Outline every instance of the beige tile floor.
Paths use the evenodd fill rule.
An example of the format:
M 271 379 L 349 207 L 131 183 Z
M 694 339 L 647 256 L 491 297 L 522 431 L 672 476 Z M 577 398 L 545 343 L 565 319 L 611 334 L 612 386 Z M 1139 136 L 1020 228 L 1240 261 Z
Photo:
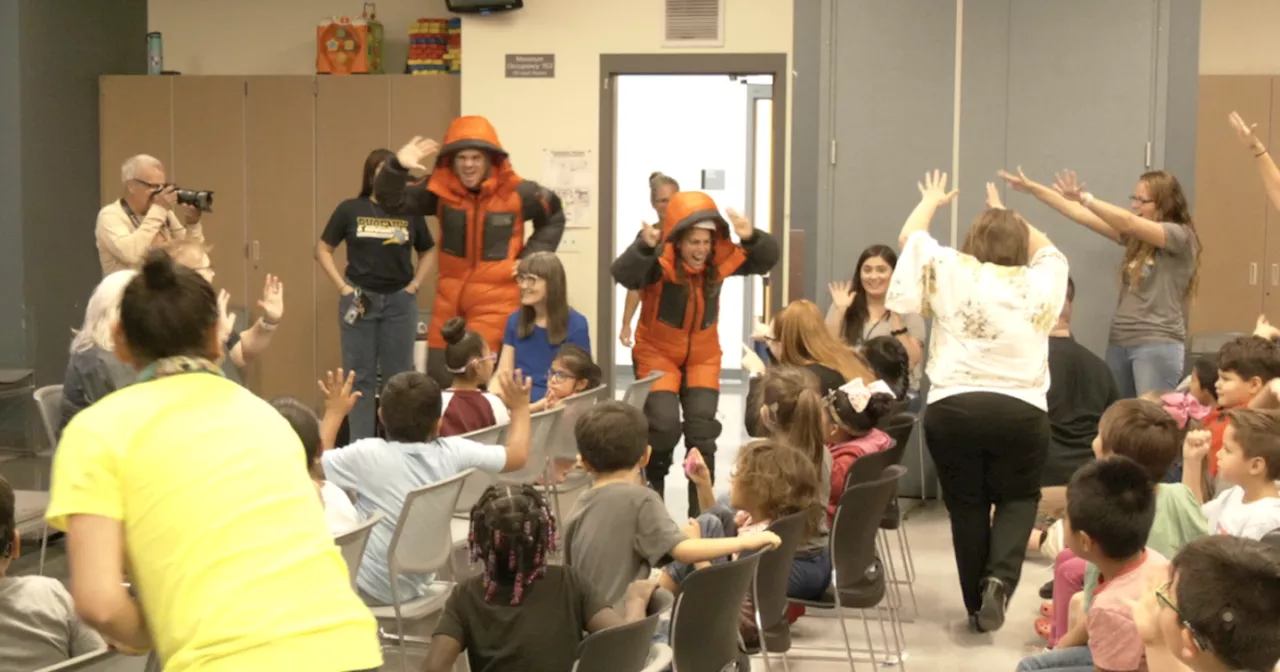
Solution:
M 1048 564 L 1036 558 L 1029 559 L 1024 569 L 1022 585 L 1013 598 L 1006 625 L 1000 632 L 980 635 L 968 631 L 956 581 L 948 519 L 941 503 L 929 502 L 910 513 L 906 528 L 916 561 L 917 576 L 915 590 L 920 612 L 915 622 L 904 625 L 908 655 L 903 668 L 921 671 L 954 672 L 1012 672 L 1018 661 L 1039 642 L 1032 628 L 1040 602 L 1036 594 L 1038 587 L 1052 576 Z M 727 384 L 722 395 L 720 419 L 724 427 L 719 450 L 721 464 L 731 464 L 745 436 L 742 423 L 743 391 L 739 385 Z M 838 621 L 805 617 L 792 629 L 795 647 L 830 647 L 844 650 Z M 674 467 L 668 482 L 667 507 L 678 520 L 686 510 L 686 490 Z M 847 660 L 791 660 L 790 672 L 820 672 L 850 669 Z M 19 482 L 41 477 L 41 468 L 26 461 L 0 462 L 0 473 Z M 44 574 L 66 579 L 67 569 L 62 544 L 52 544 Z M 12 570 L 16 575 L 36 572 L 38 546 L 29 545 Z M 857 647 L 863 641 L 862 628 L 856 619 L 849 621 L 851 637 Z M 400 670 L 399 660 L 389 651 L 384 670 Z M 727 492 L 727 469 L 721 469 L 716 489 Z M 871 629 L 879 647 L 880 629 L 873 621 Z M 754 670 L 765 670 L 762 659 L 753 660 Z M 858 664 L 856 669 L 871 670 L 870 664 Z M 132 672 L 134 666 L 127 665 L 119 672 Z M 780 661 L 775 660 L 774 670 L 781 670 Z

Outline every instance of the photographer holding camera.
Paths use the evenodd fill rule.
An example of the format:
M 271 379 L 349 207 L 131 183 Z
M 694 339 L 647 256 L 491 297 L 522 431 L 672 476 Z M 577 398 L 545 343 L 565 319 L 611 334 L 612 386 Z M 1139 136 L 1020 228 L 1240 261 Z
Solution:
M 176 240 L 204 241 L 204 237 L 200 223 L 202 209 L 206 211 L 213 198 L 205 191 L 180 199 L 177 187 L 166 182 L 165 170 L 160 161 L 150 155 L 137 155 L 126 160 L 120 168 L 124 192 L 123 198 L 106 205 L 99 212 L 95 229 L 96 243 L 104 276 L 118 270 L 137 269 L 149 250 Z

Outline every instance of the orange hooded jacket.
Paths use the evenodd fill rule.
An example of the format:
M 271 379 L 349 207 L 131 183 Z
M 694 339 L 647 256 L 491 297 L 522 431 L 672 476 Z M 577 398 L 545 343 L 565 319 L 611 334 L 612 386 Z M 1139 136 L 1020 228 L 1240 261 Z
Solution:
M 730 240 L 730 227 L 711 198 L 702 192 L 679 192 L 670 199 L 662 225 L 663 236 L 658 248 L 650 248 L 640 236 L 612 265 L 614 280 L 624 287 L 641 291 L 641 314 L 637 325 L 633 350 L 638 375 L 642 377 L 655 370 L 668 374 L 654 384 L 653 391 L 678 392 L 684 376 L 689 387 L 718 389 L 721 355 L 717 328 L 719 292 L 723 278 L 733 275 L 767 274 L 779 260 L 779 246 L 771 235 L 758 229 L 740 245 Z M 702 269 L 693 269 L 679 259 L 679 240 L 699 222 L 714 222 L 713 251 Z M 706 273 L 714 268 L 713 281 L 708 289 Z
M 559 197 L 550 190 L 518 177 L 490 122 L 482 116 L 463 116 L 452 121 L 426 187 L 406 186 L 408 172 L 393 158 L 380 173 L 374 187 L 379 203 L 391 213 L 436 216 L 440 223 L 437 293 L 427 340 L 431 348 L 445 348 L 441 327 L 453 316 L 465 317 L 468 328 L 479 333 L 495 353 L 499 351 L 508 317 L 519 308 L 519 292 L 513 275 L 519 258 L 535 251 L 555 251 L 562 235 L 565 220 Z M 452 169 L 453 158 L 460 150 L 478 149 L 490 156 L 490 170 L 477 190 L 467 189 Z M 531 222 L 534 230 L 526 244 L 524 236 L 526 222 Z

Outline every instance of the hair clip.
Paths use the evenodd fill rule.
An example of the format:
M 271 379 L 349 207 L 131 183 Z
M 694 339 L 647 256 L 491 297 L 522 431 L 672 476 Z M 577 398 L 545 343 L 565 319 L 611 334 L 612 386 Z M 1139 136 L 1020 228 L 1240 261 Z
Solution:
M 876 394 L 887 394 L 894 397 L 892 390 L 887 384 L 879 380 L 872 381 L 869 385 L 865 383 L 862 378 L 855 378 L 836 389 L 845 395 L 854 411 L 860 413 L 865 410 L 871 398 Z

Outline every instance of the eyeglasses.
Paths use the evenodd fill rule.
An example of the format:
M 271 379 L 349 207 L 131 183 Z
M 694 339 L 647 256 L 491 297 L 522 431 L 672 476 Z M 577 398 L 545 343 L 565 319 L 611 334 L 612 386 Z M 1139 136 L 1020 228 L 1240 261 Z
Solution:
M 498 356 L 496 353 L 491 353 L 484 356 L 473 358 L 472 362 L 482 363 L 490 361 L 496 360 Z
M 547 377 L 549 381 L 555 381 L 557 382 L 569 380 L 577 380 L 577 377 L 568 372 L 552 369 L 548 371 Z
M 1180 624 L 1190 632 L 1197 646 L 1203 651 L 1208 652 L 1211 650 L 1208 643 L 1186 619 L 1168 595 L 1169 590 L 1171 586 L 1171 582 L 1167 582 L 1155 591 L 1156 596 L 1163 605 L 1172 610 L 1178 618 Z M 1230 611 L 1224 614 L 1224 619 L 1229 620 L 1231 617 Z
M 533 286 L 540 279 L 539 276 L 528 274 L 517 275 L 516 281 L 518 285 L 527 286 Z
M 1140 197 L 1136 195 L 1130 195 L 1129 200 L 1130 198 L 1131 203 L 1144 204 L 1150 204 L 1155 202 L 1154 199 L 1148 199 Z

